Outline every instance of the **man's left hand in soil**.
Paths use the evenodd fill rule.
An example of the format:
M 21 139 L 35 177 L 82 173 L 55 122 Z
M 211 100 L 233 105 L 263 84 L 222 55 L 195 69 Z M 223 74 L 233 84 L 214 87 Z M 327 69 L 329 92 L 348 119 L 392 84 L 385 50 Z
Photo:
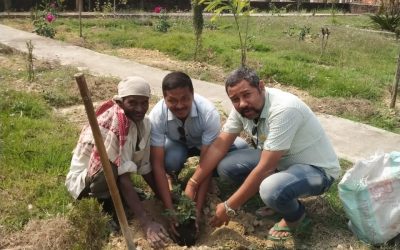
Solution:
M 149 243 L 151 247 L 157 249 L 165 247 L 165 243 L 171 240 L 169 238 L 167 232 L 161 224 L 154 222 L 148 222 L 144 227 L 144 231 L 146 235 L 146 238 Z

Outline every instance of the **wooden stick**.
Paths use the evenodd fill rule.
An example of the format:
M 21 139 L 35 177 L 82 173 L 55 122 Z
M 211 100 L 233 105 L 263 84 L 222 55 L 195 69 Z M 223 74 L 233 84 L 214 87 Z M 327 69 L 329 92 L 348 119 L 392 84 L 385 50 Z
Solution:
M 74 76 L 78 85 L 84 104 L 85 108 L 92 131 L 96 146 L 98 150 L 103 168 L 106 180 L 117 215 L 119 222 L 121 226 L 122 232 L 125 238 L 127 246 L 129 250 L 136 250 L 128 227 L 128 223 L 126 217 L 121 200 L 121 198 L 115 181 L 114 176 L 104 144 L 104 142 L 100 131 L 95 113 L 86 82 L 84 75 L 82 73 L 78 73 L 74 75 Z

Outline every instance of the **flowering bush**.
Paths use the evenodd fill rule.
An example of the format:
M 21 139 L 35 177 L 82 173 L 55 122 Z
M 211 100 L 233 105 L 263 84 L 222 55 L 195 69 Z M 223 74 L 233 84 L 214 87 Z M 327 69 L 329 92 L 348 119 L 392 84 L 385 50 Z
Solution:
M 160 32 L 164 32 L 164 33 L 168 31 L 168 30 L 171 26 L 168 20 L 168 17 L 166 9 L 159 6 L 154 9 L 155 14 L 156 13 L 159 13 L 160 15 L 158 20 L 155 26 L 155 30 Z
M 54 38 L 56 32 L 52 24 L 56 19 L 58 8 L 60 8 L 61 4 L 62 4 L 62 0 L 47 0 L 42 3 L 40 7 L 41 10 L 37 10 L 33 19 L 33 24 L 35 28 L 34 31 L 36 34 L 47 37 Z
M 160 13 L 162 9 L 162 7 L 160 6 L 156 6 L 154 9 L 155 14 L 156 13 Z
M 56 18 L 51 12 L 48 12 L 45 18 L 49 23 L 53 22 Z

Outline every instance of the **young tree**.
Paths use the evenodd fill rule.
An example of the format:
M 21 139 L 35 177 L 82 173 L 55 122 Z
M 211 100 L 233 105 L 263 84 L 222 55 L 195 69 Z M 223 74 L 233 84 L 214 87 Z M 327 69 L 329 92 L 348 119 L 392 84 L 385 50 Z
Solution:
M 252 12 L 250 4 L 250 0 L 200 0 L 200 3 L 204 3 L 206 7 L 205 8 L 206 11 L 214 12 L 213 20 L 219 15 L 224 12 L 228 12 L 232 13 L 234 18 L 237 30 L 240 43 L 241 51 L 241 65 L 246 67 L 247 47 L 248 32 L 249 18 L 251 12 Z M 246 22 L 244 27 L 241 27 L 240 22 L 240 17 L 246 17 Z
M 195 34 L 195 38 L 196 42 L 195 47 L 194 60 L 197 60 L 197 56 L 199 51 L 201 47 L 201 37 L 203 29 L 204 24 L 203 11 L 203 7 L 200 3 L 199 5 L 199 0 L 192 0 L 193 18 L 193 25 Z

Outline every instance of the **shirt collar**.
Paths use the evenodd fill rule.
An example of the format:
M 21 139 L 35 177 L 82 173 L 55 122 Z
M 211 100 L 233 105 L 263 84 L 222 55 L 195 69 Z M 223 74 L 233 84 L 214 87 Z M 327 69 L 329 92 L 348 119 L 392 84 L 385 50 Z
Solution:
M 265 119 L 268 118 L 269 106 L 270 108 L 269 101 L 269 94 L 267 88 L 265 88 L 265 100 L 264 104 L 260 117 L 261 119 Z

